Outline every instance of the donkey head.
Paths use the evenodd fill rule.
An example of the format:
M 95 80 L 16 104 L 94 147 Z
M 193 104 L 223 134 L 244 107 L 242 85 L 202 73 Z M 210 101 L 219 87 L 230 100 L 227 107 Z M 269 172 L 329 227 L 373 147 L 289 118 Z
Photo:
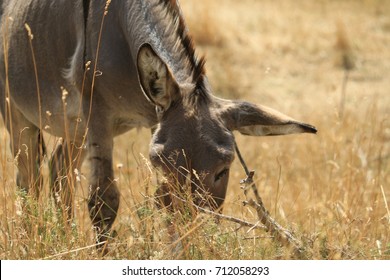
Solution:
M 257 136 L 279 135 L 295 133 L 316 133 L 316 129 L 310 125 L 299 122 L 274 110 L 247 102 L 226 100 L 214 97 L 211 93 L 204 76 L 201 86 L 190 83 L 186 84 L 179 84 L 166 63 L 155 52 L 150 45 L 146 44 L 139 49 L 137 61 L 139 78 L 141 86 L 147 99 L 155 105 L 159 121 L 158 125 L 154 132 L 150 146 L 150 157 L 152 164 L 156 167 L 161 168 L 171 185 L 178 186 L 180 190 L 190 185 L 193 194 L 203 194 L 208 193 L 212 198 L 212 204 L 207 204 L 213 208 L 218 208 L 224 200 L 227 188 L 230 167 L 235 155 L 234 137 L 233 131 L 238 131 L 243 134 Z M 196 203 L 203 203 L 198 197 Z M 169 191 L 165 186 L 163 192 Z

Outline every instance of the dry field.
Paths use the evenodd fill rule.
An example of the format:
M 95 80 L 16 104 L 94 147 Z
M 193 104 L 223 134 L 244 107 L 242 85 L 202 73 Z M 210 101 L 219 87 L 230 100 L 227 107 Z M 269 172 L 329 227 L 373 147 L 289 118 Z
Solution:
M 192 221 L 189 217 L 193 208 L 187 209 L 188 216 L 174 217 L 180 235 L 183 248 L 181 259 L 390 259 L 390 108 L 390 0 L 301 0 L 241 0 L 182 0 L 182 7 L 200 54 L 206 54 L 208 75 L 215 94 L 222 97 L 244 99 L 271 107 L 302 121 L 316 125 L 318 135 L 293 135 L 280 137 L 258 138 L 236 135 L 237 142 L 249 167 L 256 170 L 255 180 L 262 198 L 271 215 L 299 239 L 304 249 L 300 255 L 292 255 L 292 248 L 282 245 L 266 232 L 242 227 L 235 223 L 223 220 L 218 223 L 205 214 Z M 45 178 L 45 192 L 38 203 L 30 200 L 31 214 L 27 216 L 18 209 L 19 200 L 14 181 L 15 169 L 8 147 L 7 133 L 1 127 L 0 153 L 0 259 L 97 259 L 102 258 L 94 248 L 94 240 L 86 206 L 88 165 L 84 164 L 83 173 L 77 186 L 76 205 L 77 217 L 72 228 L 65 228 L 58 218 L 50 200 Z M 121 190 L 121 207 L 114 227 L 118 235 L 110 244 L 110 253 L 104 258 L 115 259 L 175 259 L 164 222 L 168 214 L 154 207 L 152 199 L 156 186 L 155 172 L 150 170 L 147 159 L 150 132 L 146 130 L 130 132 L 116 139 L 115 164 L 118 184 Z M 246 199 L 238 182 L 246 176 L 237 159 L 232 168 L 223 214 L 256 223 L 256 212 L 241 203 Z M 48 135 L 46 140 L 52 147 L 56 140 Z

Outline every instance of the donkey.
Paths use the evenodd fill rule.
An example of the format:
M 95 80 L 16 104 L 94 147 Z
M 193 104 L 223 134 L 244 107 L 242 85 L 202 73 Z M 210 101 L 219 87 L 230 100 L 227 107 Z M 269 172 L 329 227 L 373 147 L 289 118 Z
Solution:
M 86 157 L 90 162 L 88 209 L 100 243 L 106 242 L 117 214 L 119 203 L 119 191 L 114 180 L 113 161 L 113 138 L 133 128 L 141 127 L 152 128 L 149 157 L 153 165 L 163 171 L 169 181 L 183 187 L 189 181 L 193 194 L 201 189 L 212 197 L 212 209 L 218 209 L 224 201 L 228 183 L 229 171 L 235 153 L 233 132 L 237 131 L 245 135 L 262 136 L 298 133 L 316 133 L 316 127 L 298 121 L 269 108 L 243 101 L 221 99 L 213 95 L 205 71 L 205 59 L 196 55 L 193 41 L 189 34 L 178 2 L 174 0 L 55 0 L 3 0 L 1 9 L 0 43 L 0 105 L 2 116 L 11 138 L 11 149 L 18 165 L 17 186 L 37 198 L 40 188 L 40 167 L 44 145 L 42 135 L 43 130 L 64 140 L 57 145 L 50 162 L 51 190 L 56 202 L 66 213 L 68 219 L 72 219 L 73 186 L 74 170 L 78 170 Z M 164 193 L 168 191 L 165 183 L 159 192 Z M 165 203 L 170 203 L 170 199 L 164 199 Z

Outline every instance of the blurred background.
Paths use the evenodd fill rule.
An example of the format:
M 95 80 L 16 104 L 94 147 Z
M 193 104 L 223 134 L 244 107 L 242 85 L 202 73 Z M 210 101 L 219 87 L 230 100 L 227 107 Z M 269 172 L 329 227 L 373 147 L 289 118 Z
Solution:
M 306 248 L 306 253 L 299 258 L 318 259 L 390 259 L 390 135 L 390 0 L 384 0 L 212 0 L 181 0 L 181 7 L 200 55 L 205 55 L 207 74 L 215 95 L 225 98 L 246 100 L 271 107 L 292 117 L 317 127 L 318 135 L 296 135 L 256 138 L 236 134 L 238 145 L 250 169 L 256 170 L 255 181 L 265 205 L 275 219 L 293 232 Z M 115 227 L 119 234 L 116 248 L 111 258 L 170 258 L 169 254 L 161 253 L 169 246 L 156 238 L 164 229 L 149 222 L 158 218 L 145 212 L 145 201 L 154 193 L 155 183 L 154 172 L 149 170 L 148 157 L 149 130 L 141 129 L 118 137 L 115 141 L 115 167 L 122 198 L 120 211 Z M 0 211 L 7 212 L 7 220 L 2 219 L 0 247 L 7 248 L 0 257 L 33 258 L 51 255 L 55 258 L 93 258 L 98 255 L 89 249 L 82 249 L 93 243 L 86 205 L 87 181 L 82 175 L 76 200 L 78 215 L 77 241 L 66 241 L 62 248 L 48 242 L 40 247 L 18 232 L 18 222 L 14 222 L 14 230 L 10 230 L 10 219 L 18 219 L 17 210 L 14 206 L 14 186 L 12 164 L 3 145 L 2 150 L 2 174 L 5 187 L 0 189 L 0 196 L 5 206 Z M 184 228 L 181 235 L 185 237 L 186 258 L 220 258 L 224 259 L 291 258 L 290 250 L 280 247 L 263 231 L 249 231 L 227 221 L 217 225 L 208 221 L 209 227 L 199 227 L 198 221 Z M 246 199 L 238 182 L 246 176 L 237 158 L 231 172 L 228 193 L 223 213 L 253 222 L 257 221 L 256 213 L 241 203 Z M 16 246 L 11 250 L 8 242 L 10 233 L 21 244 L 29 243 L 30 249 Z M 75 247 L 80 249 L 74 253 L 55 255 L 67 248 L 71 252 Z

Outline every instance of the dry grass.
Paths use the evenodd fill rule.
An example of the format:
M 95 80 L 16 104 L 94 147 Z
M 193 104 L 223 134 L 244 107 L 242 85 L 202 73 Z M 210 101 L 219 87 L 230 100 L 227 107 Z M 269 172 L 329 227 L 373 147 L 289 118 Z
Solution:
M 201 53 L 206 54 L 209 79 L 217 96 L 245 99 L 272 107 L 292 116 L 315 125 L 319 131 L 318 135 L 296 135 L 258 139 L 237 135 L 238 144 L 249 166 L 257 171 L 256 180 L 263 200 L 273 216 L 283 225 L 292 230 L 305 246 L 305 252 L 298 258 L 309 259 L 390 259 L 390 215 L 388 207 L 390 200 L 390 49 L 390 1 L 371 0 L 361 1 L 318 1 L 222 0 L 218 1 L 194 0 L 182 0 L 182 7 Z M 111 244 L 111 253 L 105 258 L 154 259 L 174 258 L 163 221 L 168 218 L 175 219 L 181 236 L 184 250 L 183 259 L 292 259 L 291 249 L 281 246 L 261 230 L 239 229 L 236 224 L 224 221 L 218 224 L 207 216 L 202 216 L 189 223 L 191 208 L 181 217 L 168 217 L 162 210 L 156 210 L 150 198 L 155 190 L 154 174 L 149 170 L 143 155 L 147 157 L 149 130 L 128 133 L 116 139 L 115 163 L 122 201 L 118 218 L 114 226 L 119 235 Z M 100 257 L 93 247 L 93 236 L 86 208 L 87 181 L 82 177 L 76 198 L 77 218 L 73 229 L 65 229 L 57 219 L 46 191 L 38 204 L 31 201 L 31 218 L 21 215 L 15 202 L 22 199 L 15 194 L 14 164 L 8 150 L 7 135 L 4 131 L 0 143 L 0 206 L 0 259 L 36 259 L 40 258 L 69 259 L 95 259 Z M 239 187 L 239 180 L 245 176 L 237 160 L 233 165 L 224 214 L 256 222 L 256 214 L 241 204 L 245 198 Z M 339 117 L 339 107 L 343 84 L 344 70 L 340 65 L 340 23 L 356 68 L 351 70 L 346 88 L 343 118 Z

